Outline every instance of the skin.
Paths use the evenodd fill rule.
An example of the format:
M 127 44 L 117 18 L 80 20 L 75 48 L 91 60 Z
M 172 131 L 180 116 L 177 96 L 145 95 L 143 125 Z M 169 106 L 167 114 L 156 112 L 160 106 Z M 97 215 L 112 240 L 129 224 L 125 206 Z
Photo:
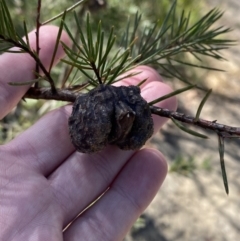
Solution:
M 44 240 L 59 241 L 92 240 L 115 241 L 122 240 L 133 224 L 150 203 L 162 184 L 167 172 L 167 165 L 164 157 L 158 150 L 144 148 L 138 151 L 123 151 L 114 146 L 109 146 L 104 150 L 98 153 L 89 155 L 76 152 L 70 141 L 67 126 L 67 121 L 71 111 L 71 106 L 69 105 L 48 113 L 27 130 L 6 145 L 0 146 L 0 240 L 9 241 L 29 241 Z M 33 79 L 33 72 L 35 64 L 32 58 L 26 54 L 6 53 L 0 56 L 0 117 L 7 115 L 18 102 L 27 90 L 28 86 L 13 87 L 8 85 L 10 81 L 19 82 Z M 170 87 L 163 83 L 161 78 L 156 71 L 146 66 L 140 66 L 133 71 L 142 72 L 138 75 L 124 80 L 116 85 L 138 84 L 142 79 L 149 78 L 142 87 L 142 95 L 148 102 L 172 91 Z M 50 64 L 51 58 L 58 29 L 53 26 L 43 26 L 40 32 L 40 39 L 41 49 L 40 58 L 47 68 Z M 176 109 L 176 98 L 170 98 L 158 104 L 158 106 L 171 109 Z M 156 133 L 167 120 L 154 115 L 155 131 Z M 64 55 L 64 51 L 59 47 L 56 58 L 55 65 Z M 31 46 L 35 47 L 35 32 L 29 34 Z M 66 44 L 71 45 L 67 35 L 63 32 L 62 39 Z M 93 205 L 83 212 L 86 208 L 104 192 L 106 193 Z M 66 228 L 71 221 L 72 225 Z

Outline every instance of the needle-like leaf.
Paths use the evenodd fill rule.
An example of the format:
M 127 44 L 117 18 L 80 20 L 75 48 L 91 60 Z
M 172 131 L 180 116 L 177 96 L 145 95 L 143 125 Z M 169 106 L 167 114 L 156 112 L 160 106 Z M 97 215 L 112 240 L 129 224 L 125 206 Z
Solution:
M 200 104 L 196 113 L 195 119 L 196 123 L 198 121 L 203 107 L 206 102 L 212 91 L 212 89 L 209 89 L 208 91 L 202 100 Z
M 208 138 L 207 136 L 192 130 L 184 126 L 178 121 L 173 118 L 171 118 L 171 119 L 176 126 L 182 130 L 194 136 L 199 137 L 204 139 L 208 139 Z
M 226 193 L 229 194 L 229 190 L 227 176 L 225 167 L 224 156 L 224 137 L 222 135 L 218 134 L 219 151 L 220 159 L 221 170 L 222 172 L 223 181 Z
M 177 95 L 193 88 L 197 86 L 195 85 L 189 85 L 189 86 L 179 89 L 168 94 L 158 98 L 148 103 L 149 105 L 153 105 L 164 100 Z

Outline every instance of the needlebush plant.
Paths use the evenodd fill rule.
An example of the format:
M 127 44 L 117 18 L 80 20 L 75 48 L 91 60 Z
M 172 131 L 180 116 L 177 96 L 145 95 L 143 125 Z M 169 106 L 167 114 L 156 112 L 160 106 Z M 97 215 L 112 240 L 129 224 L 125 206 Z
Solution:
M 74 103 L 73 112 L 69 120 L 69 129 L 72 142 L 78 151 L 89 153 L 96 152 L 102 149 L 108 144 L 113 144 L 124 150 L 141 148 L 153 133 L 153 124 L 151 115 L 157 115 L 170 118 L 175 125 L 183 131 L 200 138 L 206 139 L 207 136 L 193 130 L 188 125 L 194 125 L 215 132 L 218 137 L 221 168 L 225 190 L 229 193 L 227 178 L 224 163 L 224 139 L 240 137 L 240 129 L 236 127 L 226 126 L 215 121 L 200 119 L 201 111 L 212 91 L 204 89 L 200 83 L 196 84 L 187 79 L 181 70 L 181 66 L 217 71 L 221 70 L 203 64 L 202 59 L 208 57 L 216 60 L 223 60 L 220 51 L 229 47 L 236 42 L 225 37 L 231 29 L 224 27 L 215 27 L 215 23 L 221 18 L 222 12 L 217 9 L 212 9 L 197 20 L 192 21 L 190 13 L 179 11 L 176 0 L 172 4 L 164 18 L 156 19 L 153 23 L 144 25 L 141 21 L 141 13 L 136 13 L 134 18 L 126 19 L 125 29 L 117 30 L 113 25 L 108 33 L 104 32 L 104 18 L 96 24 L 87 10 L 94 12 L 95 8 L 94 1 L 80 1 L 69 7 L 64 11 L 48 20 L 40 21 L 42 2 L 38 0 L 36 16 L 36 51 L 31 49 L 28 39 L 28 24 L 23 20 L 22 28 L 25 40 L 14 25 L 9 9 L 8 4 L 5 0 L 0 0 L 0 53 L 11 52 L 27 53 L 36 61 L 35 78 L 20 83 L 14 82 L 8 83 L 17 89 L 19 85 L 26 85 L 31 86 L 22 100 L 33 99 L 57 100 Z M 184 83 L 185 87 L 178 89 L 167 95 L 156 99 L 148 103 L 140 96 L 140 87 L 147 79 L 143 79 L 137 86 L 123 87 L 115 87 L 111 85 L 124 78 L 133 76 L 140 73 L 127 72 L 131 74 L 123 75 L 128 71 L 139 65 L 149 65 L 157 69 L 163 76 L 178 79 Z M 200 104 L 195 116 L 188 116 L 182 113 L 156 107 L 155 104 L 172 96 L 188 91 L 193 88 L 199 88 L 206 93 Z M 46 69 L 40 59 L 39 32 L 40 27 L 57 20 L 59 24 L 59 31 L 50 68 Z M 58 45 L 62 45 L 67 57 L 61 60 L 64 72 L 60 79 L 54 79 L 53 63 Z M 59 40 L 63 30 L 67 32 L 73 44 L 71 48 Z M 195 63 L 187 61 L 186 54 L 191 55 L 195 58 Z M 97 117 L 93 111 L 93 106 L 98 106 Z M 76 33 L 71 30 L 74 24 Z M 105 1 L 103 6 L 97 1 L 100 7 L 105 7 Z

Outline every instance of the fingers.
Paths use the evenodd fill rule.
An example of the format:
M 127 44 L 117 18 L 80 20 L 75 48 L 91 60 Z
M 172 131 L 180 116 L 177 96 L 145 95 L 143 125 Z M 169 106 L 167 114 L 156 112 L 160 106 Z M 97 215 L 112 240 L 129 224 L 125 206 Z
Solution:
M 4 117 L 19 101 L 23 96 L 29 87 L 30 86 L 10 86 L 7 82 L 16 82 L 29 81 L 34 79 L 35 62 L 31 56 L 26 53 L 22 54 L 16 53 L 6 53 L 0 56 L 0 68 L 1 72 L 0 79 L 0 119 Z M 46 68 L 49 67 L 51 61 L 51 57 L 53 53 L 56 41 L 57 34 L 58 32 L 58 28 L 54 26 L 44 26 L 40 28 L 40 47 L 41 49 L 40 54 L 40 58 Z M 35 31 L 32 31 L 29 35 L 29 41 L 32 48 L 35 49 L 35 44 L 36 38 Z M 59 46 L 56 54 L 55 63 L 65 54 L 61 46 Z M 69 39 L 66 33 L 62 32 L 61 40 L 67 44 L 69 44 Z
M 67 158 L 74 150 L 70 140 L 67 126 L 68 120 L 71 110 L 71 106 L 67 106 L 51 112 L 42 118 L 34 125 L 11 142 L 8 146 L 12 147 L 12 145 L 21 147 L 18 153 L 26 157 L 24 160 L 24 164 L 30 166 L 43 174 L 47 176 Z M 126 82 L 135 84 L 136 80 L 139 82 L 148 75 L 148 83 L 143 87 L 142 92 L 143 97 L 150 101 L 151 100 L 156 98 L 171 91 L 170 87 L 160 81 L 160 76 L 152 69 L 148 67 L 141 73 L 133 78 L 128 78 L 123 84 Z M 174 109 L 176 105 L 176 101 L 175 98 L 170 98 L 156 105 L 166 108 Z M 156 132 L 166 120 L 165 118 L 154 117 Z
M 151 201 L 165 178 L 167 170 L 167 165 L 162 155 L 158 151 L 144 149 L 137 152 L 127 163 L 112 184 L 107 192 L 90 208 L 77 218 L 69 228 L 65 231 L 64 236 L 65 240 L 69 240 L 73 241 L 78 240 L 113 240 L 118 241 L 122 240 L 127 232 L 136 220 Z
M 126 86 L 131 85 L 138 85 L 141 81 L 146 80 L 141 86 L 141 88 L 148 84 L 150 82 L 156 81 L 161 82 L 163 81 L 162 77 L 160 76 L 156 70 L 150 67 L 143 65 L 139 66 L 137 66 L 137 67 L 127 72 L 122 76 L 120 77 L 123 78 L 124 76 L 128 76 L 130 74 L 135 74 L 130 78 L 126 78 L 119 82 L 117 82 L 113 85 L 117 86 L 124 85 Z M 139 79 L 139 74 L 142 77 L 140 78 Z
M 3 146 L 12 160 L 17 159 L 16 161 L 20 162 L 24 165 L 35 170 L 37 172 L 47 176 L 63 162 L 74 150 L 74 148 L 70 140 L 67 123 L 71 112 L 72 107 L 69 105 L 48 113 L 39 120 L 32 126 L 10 142 L 8 144 Z

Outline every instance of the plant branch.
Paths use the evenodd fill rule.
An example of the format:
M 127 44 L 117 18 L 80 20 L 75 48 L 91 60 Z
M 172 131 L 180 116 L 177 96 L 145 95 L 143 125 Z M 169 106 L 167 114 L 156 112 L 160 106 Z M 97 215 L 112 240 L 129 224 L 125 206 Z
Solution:
M 226 138 L 236 137 L 236 136 L 240 138 L 240 127 L 235 127 L 224 125 L 220 123 L 219 122 L 218 124 L 216 120 L 210 121 L 199 118 L 196 122 L 196 118 L 185 114 L 158 107 L 154 106 L 150 106 L 151 113 L 157 115 L 164 117 L 171 118 L 172 118 L 181 122 L 197 126 L 205 129 L 214 131 L 218 134 Z
M 74 93 L 68 89 L 56 89 L 56 92 L 53 93 L 51 88 L 44 87 L 40 88 L 31 87 L 24 96 L 23 99 L 27 98 L 34 99 L 39 99 L 52 100 L 65 101 L 69 102 L 73 102 L 77 99 L 75 98 L 79 95 L 76 93 Z
M 92 68 L 95 73 L 98 80 L 99 84 L 102 84 L 102 80 L 99 72 L 99 69 L 96 67 L 95 62 L 91 62 L 90 64 Z
M 214 131 L 219 135 L 225 138 L 238 137 L 240 138 L 240 127 L 234 127 L 221 124 L 216 122 L 216 120 L 212 121 L 205 120 L 199 118 L 196 122 L 196 118 L 185 114 L 154 106 L 149 106 L 152 114 L 158 115 L 159 116 L 177 120 L 181 122 L 197 126 L 201 128 L 209 130 Z M 74 102 L 79 93 L 74 93 L 68 89 L 57 89 L 57 93 L 52 93 L 51 88 L 35 88 L 31 87 L 28 91 L 23 98 L 40 99 L 54 100 L 58 100 L 70 102 Z

